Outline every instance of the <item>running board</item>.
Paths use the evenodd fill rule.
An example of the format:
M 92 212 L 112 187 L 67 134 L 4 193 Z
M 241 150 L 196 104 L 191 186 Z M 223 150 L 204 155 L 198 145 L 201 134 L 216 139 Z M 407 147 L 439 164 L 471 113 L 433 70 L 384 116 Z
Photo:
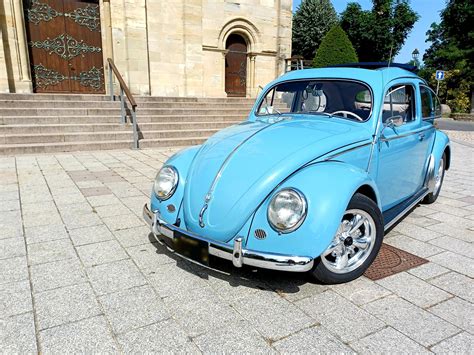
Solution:
M 383 216 L 385 224 L 384 230 L 386 231 L 388 229 L 392 226 L 399 220 L 409 211 L 424 198 L 429 192 L 428 188 L 424 187 L 421 190 L 411 197 L 397 205 L 391 208 L 384 212 L 383 211 Z

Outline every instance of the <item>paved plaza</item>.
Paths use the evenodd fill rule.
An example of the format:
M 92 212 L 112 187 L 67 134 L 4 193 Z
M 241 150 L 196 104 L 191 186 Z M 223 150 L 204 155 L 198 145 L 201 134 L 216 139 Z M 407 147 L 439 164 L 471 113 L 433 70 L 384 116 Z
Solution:
M 325 286 L 312 283 L 303 275 L 245 269 L 236 271 L 225 265 L 218 271 L 204 268 L 180 259 L 152 241 L 141 216 L 143 206 L 147 201 L 156 172 L 173 150 L 160 149 L 64 153 L 33 156 L 0 157 L 0 353 L 42 353 L 89 352 L 111 353 L 162 352 L 214 353 L 218 352 L 335 353 L 472 353 L 474 346 L 474 148 L 472 143 L 457 141 L 452 144 L 452 165 L 446 176 L 441 195 L 435 204 L 418 207 L 384 238 L 386 243 L 429 260 L 426 264 L 374 282 L 364 277 L 345 285 Z

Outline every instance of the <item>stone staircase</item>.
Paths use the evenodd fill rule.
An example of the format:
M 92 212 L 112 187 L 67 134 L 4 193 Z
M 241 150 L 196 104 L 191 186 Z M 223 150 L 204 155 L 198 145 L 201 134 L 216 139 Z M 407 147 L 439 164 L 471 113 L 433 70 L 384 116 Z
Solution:
M 101 95 L 27 94 L 0 94 L 0 155 L 94 150 L 131 148 L 133 143 L 131 122 L 120 124 L 120 103 L 116 101 L 112 102 L 109 96 Z M 140 132 L 140 148 L 157 147 L 185 146 L 199 144 L 219 130 L 242 121 L 246 118 L 253 103 L 253 99 L 239 98 L 204 98 L 158 97 L 141 96 L 136 98 L 137 104 L 137 120 Z

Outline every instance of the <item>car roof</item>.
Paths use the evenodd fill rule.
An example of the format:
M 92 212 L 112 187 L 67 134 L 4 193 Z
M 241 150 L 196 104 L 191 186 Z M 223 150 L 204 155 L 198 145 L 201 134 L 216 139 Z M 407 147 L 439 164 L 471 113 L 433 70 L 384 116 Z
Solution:
M 395 79 L 404 78 L 417 79 L 422 80 L 415 74 L 407 70 L 396 67 L 388 67 L 373 69 L 369 69 L 346 67 L 334 67 L 330 68 L 317 68 L 297 70 L 291 71 L 278 78 L 275 82 L 290 80 L 321 78 L 329 78 L 348 79 L 359 80 L 367 83 L 373 87 L 376 86 L 381 86 Z

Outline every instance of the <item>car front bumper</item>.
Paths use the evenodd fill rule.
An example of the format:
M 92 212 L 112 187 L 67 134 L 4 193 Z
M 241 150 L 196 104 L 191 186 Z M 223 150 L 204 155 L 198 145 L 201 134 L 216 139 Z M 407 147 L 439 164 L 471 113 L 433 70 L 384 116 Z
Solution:
M 217 241 L 212 240 L 195 234 L 160 220 L 158 214 L 151 211 L 146 204 L 143 208 L 143 217 L 149 226 L 157 241 L 163 244 L 159 237 L 160 235 L 170 239 L 171 243 L 176 237 L 175 232 L 207 243 L 209 255 L 211 255 L 231 261 L 235 267 L 241 267 L 245 265 L 261 268 L 284 271 L 297 272 L 305 272 L 312 269 L 314 262 L 312 257 L 288 255 L 262 252 L 242 248 L 242 237 L 235 238 L 233 246 Z M 166 244 L 169 249 L 174 250 Z

